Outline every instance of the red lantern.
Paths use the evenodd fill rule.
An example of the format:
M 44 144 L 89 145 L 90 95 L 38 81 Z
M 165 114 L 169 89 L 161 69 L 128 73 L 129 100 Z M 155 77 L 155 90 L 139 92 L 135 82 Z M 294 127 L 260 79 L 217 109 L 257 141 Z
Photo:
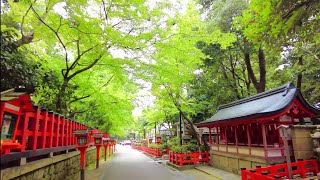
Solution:
M 73 133 L 76 137 L 77 139 L 77 144 L 76 148 L 80 151 L 80 179 L 83 180 L 84 180 L 84 176 L 85 162 L 85 157 L 86 149 L 89 147 L 90 135 L 92 131 L 91 129 L 80 129 L 78 130 L 74 130 Z

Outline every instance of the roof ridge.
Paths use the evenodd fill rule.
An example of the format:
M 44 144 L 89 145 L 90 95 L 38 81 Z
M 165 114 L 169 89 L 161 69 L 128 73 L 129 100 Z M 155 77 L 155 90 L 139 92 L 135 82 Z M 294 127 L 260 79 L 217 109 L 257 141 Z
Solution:
M 291 81 L 290 83 L 276 88 L 272 89 L 268 91 L 257 94 L 256 95 L 245 98 L 222 105 L 218 107 L 218 111 L 219 110 L 231 107 L 237 105 L 242 104 L 259 99 L 272 95 L 277 94 L 281 92 L 284 92 L 283 96 L 287 96 L 286 95 L 290 89 L 294 89 L 295 87 L 293 83 Z

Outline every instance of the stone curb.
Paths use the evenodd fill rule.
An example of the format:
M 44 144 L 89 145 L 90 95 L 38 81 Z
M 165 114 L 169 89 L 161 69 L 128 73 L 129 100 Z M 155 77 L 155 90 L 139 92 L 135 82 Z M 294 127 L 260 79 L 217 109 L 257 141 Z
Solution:
M 195 168 L 195 169 L 209 175 L 221 180 L 224 180 L 222 178 L 214 175 L 204 170 L 200 169 L 196 167 Z

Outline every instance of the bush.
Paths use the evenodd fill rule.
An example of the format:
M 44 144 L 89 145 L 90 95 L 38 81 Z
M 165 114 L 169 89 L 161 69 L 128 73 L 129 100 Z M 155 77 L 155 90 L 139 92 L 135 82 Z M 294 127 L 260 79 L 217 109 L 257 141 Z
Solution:
M 166 150 L 168 148 L 168 144 L 166 143 L 162 143 L 164 144 L 161 144 L 159 148 L 162 150 Z
M 192 139 L 188 144 L 180 146 L 179 143 L 179 138 L 177 137 L 170 139 L 169 143 L 168 141 L 168 146 L 170 147 L 172 152 L 177 153 L 183 153 L 187 154 L 195 152 L 198 152 L 199 150 L 199 148 L 197 144 L 197 140 L 196 139 Z
M 149 144 L 149 146 L 147 147 L 152 148 L 159 148 L 161 146 L 157 144 Z
M 172 150 L 172 147 L 180 145 L 179 144 L 179 140 L 180 142 L 179 137 L 173 137 L 175 138 L 170 138 L 172 139 L 168 140 L 167 145 L 168 143 L 168 148 L 171 148 Z
M 190 143 L 186 145 L 185 145 L 187 150 L 191 152 L 195 152 L 198 151 L 198 146 L 195 144 Z
M 142 146 L 142 143 L 136 142 L 132 142 L 132 146 Z

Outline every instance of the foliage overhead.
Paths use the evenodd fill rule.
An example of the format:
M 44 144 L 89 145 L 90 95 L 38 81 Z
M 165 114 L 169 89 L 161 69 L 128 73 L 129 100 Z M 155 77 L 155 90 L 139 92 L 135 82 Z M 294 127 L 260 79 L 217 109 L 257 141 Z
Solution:
M 3 2 L 1 12 L 1 76 L 1 91 L 18 86 L 34 87 L 36 91 L 32 97 L 34 103 L 58 112 L 81 122 L 119 136 L 124 136 L 132 130 L 141 132 L 147 126 L 166 124 L 170 127 L 179 120 L 180 115 L 190 122 L 198 122 L 209 118 L 220 105 L 258 93 L 294 81 L 301 90 L 305 98 L 312 104 L 320 103 L 320 46 L 320 3 L 316 0 L 251 0 L 250 2 L 242 0 L 199 0 L 186 3 L 178 1 L 158 1 L 146 0 L 124 1 L 120 0 L 84 1 L 40 1 L 22 0 Z M 153 105 L 144 109 L 142 117 L 134 118 L 132 112 L 136 105 L 137 92 L 142 89 L 145 83 L 151 84 L 151 94 L 156 97 Z

